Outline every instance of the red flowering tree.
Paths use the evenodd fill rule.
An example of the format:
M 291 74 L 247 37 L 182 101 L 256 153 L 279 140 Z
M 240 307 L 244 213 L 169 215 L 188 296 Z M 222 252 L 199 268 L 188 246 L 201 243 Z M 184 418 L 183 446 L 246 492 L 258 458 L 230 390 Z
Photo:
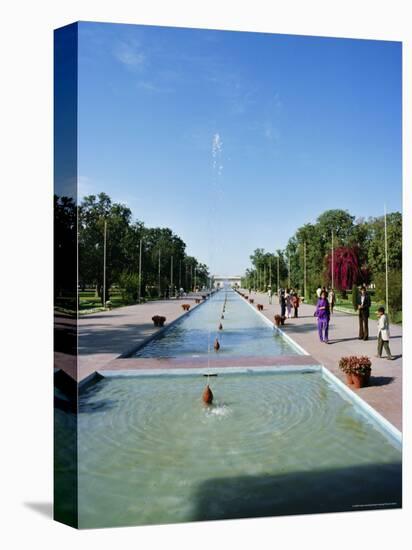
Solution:
M 334 250 L 333 273 L 334 285 L 336 289 L 344 291 L 350 289 L 355 285 L 360 284 L 365 284 L 369 282 L 370 276 L 369 270 L 365 267 L 360 267 L 359 256 L 359 249 L 357 246 L 351 247 L 342 246 Z M 331 282 L 332 278 L 332 253 L 330 252 L 326 259 L 326 274 L 327 280 Z

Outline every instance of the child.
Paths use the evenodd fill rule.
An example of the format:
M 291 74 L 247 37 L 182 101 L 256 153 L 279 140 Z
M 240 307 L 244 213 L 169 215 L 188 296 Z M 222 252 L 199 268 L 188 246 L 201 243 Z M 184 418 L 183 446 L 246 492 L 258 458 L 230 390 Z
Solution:
M 378 321 L 378 338 L 377 357 L 381 358 L 382 354 L 382 349 L 385 348 L 389 361 L 394 359 L 391 353 L 389 345 L 389 338 L 390 338 L 388 317 L 385 313 L 384 307 L 379 307 L 377 311 Z

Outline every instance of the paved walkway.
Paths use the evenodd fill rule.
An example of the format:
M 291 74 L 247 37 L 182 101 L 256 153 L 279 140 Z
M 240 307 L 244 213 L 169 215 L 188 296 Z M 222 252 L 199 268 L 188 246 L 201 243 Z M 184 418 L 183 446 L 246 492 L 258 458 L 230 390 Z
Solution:
M 402 426 L 402 327 L 398 325 L 391 325 L 391 336 L 390 345 L 392 354 L 397 358 L 393 361 L 376 358 L 377 336 L 377 320 L 369 319 L 369 328 L 370 340 L 361 342 L 358 338 L 358 316 L 355 314 L 335 312 L 331 319 L 329 330 L 330 345 L 322 344 L 318 339 L 316 319 L 313 315 L 315 306 L 302 304 L 299 310 L 299 318 L 287 320 L 282 329 L 309 353 L 342 380 L 346 379 L 337 366 L 341 356 L 352 355 L 368 355 L 372 361 L 372 373 L 369 386 L 356 391 L 366 401 L 400 430 Z M 255 305 L 259 303 L 264 305 L 263 314 L 273 322 L 275 314 L 280 313 L 280 308 L 277 297 L 273 296 L 273 304 L 270 306 L 267 294 L 251 292 Z
M 78 378 L 79 382 L 120 355 L 133 349 L 160 329 L 153 326 L 152 317 L 157 314 L 167 317 L 166 326 L 183 314 L 182 303 L 189 303 L 192 309 L 196 307 L 195 300 L 198 296 L 193 295 L 177 300 L 163 300 L 148 302 L 144 304 L 123 307 L 104 312 L 81 316 L 78 322 L 79 329 L 78 350 L 79 354 L 78 363 Z

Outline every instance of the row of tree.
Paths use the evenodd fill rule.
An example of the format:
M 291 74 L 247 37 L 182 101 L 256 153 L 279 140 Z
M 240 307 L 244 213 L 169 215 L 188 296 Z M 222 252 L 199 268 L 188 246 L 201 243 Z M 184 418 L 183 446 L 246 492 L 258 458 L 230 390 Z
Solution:
M 104 235 L 106 226 L 106 268 L 105 273 L 106 293 L 105 300 L 109 299 L 109 289 L 116 284 L 124 295 L 126 301 L 131 303 L 136 301 L 139 296 L 163 296 L 182 286 L 186 291 L 195 288 L 210 285 L 208 267 L 193 257 L 186 254 L 186 243 L 169 228 L 148 228 L 141 220 L 134 221 L 130 209 L 125 205 L 113 202 L 104 192 L 99 194 L 87 196 L 82 200 L 77 209 L 73 200 L 65 197 L 55 197 L 55 237 L 56 263 L 67 264 L 59 254 L 64 255 L 73 248 L 78 236 L 78 270 L 80 287 L 94 287 L 103 302 L 104 260 Z M 65 280 L 65 274 L 61 273 L 58 278 L 56 292 L 62 294 L 70 287 L 71 279 Z M 77 218 L 77 235 L 73 228 Z M 141 280 L 138 278 L 141 264 Z
M 298 228 L 294 235 L 289 239 L 284 250 L 277 250 L 272 253 L 258 247 L 250 257 L 252 266 L 247 270 L 242 282 L 243 286 L 262 290 L 267 289 L 270 284 L 274 290 L 278 287 L 292 287 L 297 289 L 308 298 L 312 298 L 318 285 L 333 286 L 343 293 L 360 284 L 373 284 L 380 299 L 385 299 L 385 222 L 383 216 L 365 219 L 357 219 L 345 210 L 328 210 L 321 214 L 314 223 L 308 223 Z M 400 292 L 392 292 L 392 299 L 396 301 L 396 309 L 401 308 L 402 234 L 402 215 L 398 211 L 386 215 L 387 229 L 389 284 L 392 289 L 400 287 Z

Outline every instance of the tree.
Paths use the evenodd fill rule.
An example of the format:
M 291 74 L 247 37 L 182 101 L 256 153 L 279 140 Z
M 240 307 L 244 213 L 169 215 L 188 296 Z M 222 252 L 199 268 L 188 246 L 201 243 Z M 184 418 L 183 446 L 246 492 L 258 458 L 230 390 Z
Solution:
M 79 207 L 79 267 L 80 279 L 84 282 L 95 286 L 102 299 L 103 265 L 103 246 L 104 224 L 107 223 L 106 272 L 106 287 L 108 291 L 115 282 L 119 285 L 125 301 L 136 302 L 139 285 L 139 262 L 142 266 L 140 286 L 141 296 L 162 294 L 179 284 L 184 284 L 186 289 L 193 285 L 195 271 L 198 285 L 208 285 L 209 275 L 207 266 L 185 253 L 186 243 L 168 227 L 147 228 L 140 220 L 132 221 L 130 209 L 124 205 L 112 202 L 106 194 L 101 193 L 97 196 L 93 195 L 85 197 Z M 191 280 L 186 276 L 190 268 Z M 160 261 L 160 282 L 159 279 L 159 259 Z M 140 260 L 140 249 L 143 255 Z
M 388 283 L 389 290 L 388 294 L 389 300 L 389 314 L 394 320 L 398 313 L 402 311 L 402 272 L 399 270 L 393 270 L 389 272 Z M 386 300 L 386 278 L 385 273 L 378 273 L 375 278 L 375 298 L 385 306 Z
M 365 283 L 364 279 L 364 275 L 361 270 L 359 263 L 359 251 L 357 247 L 340 247 L 334 250 L 333 272 L 334 284 L 335 288 L 342 291 L 346 291 L 352 288 L 356 284 Z M 327 280 L 330 285 L 332 278 L 332 253 L 329 253 L 326 260 L 327 268 Z
M 61 197 L 54 195 L 54 246 L 55 262 L 54 281 L 55 299 L 61 306 L 76 311 L 76 299 L 77 291 L 75 282 L 77 279 L 77 269 L 76 260 L 77 254 L 76 231 L 76 205 L 72 198 L 66 197 Z
M 368 242 L 367 259 L 368 264 L 373 274 L 378 274 L 385 271 L 385 252 L 384 229 L 384 216 L 370 219 L 369 224 L 370 237 Z M 402 215 L 398 212 L 387 214 L 388 257 L 388 264 L 390 270 L 402 270 Z
M 125 267 L 130 261 L 129 250 L 127 246 L 128 238 L 130 230 L 131 212 L 128 207 L 111 201 L 110 197 L 103 192 L 96 196 L 92 195 L 85 197 L 79 207 L 79 276 L 81 280 L 92 282 L 96 287 L 97 292 L 103 303 L 109 298 L 108 291 L 112 283 L 116 281 Z M 106 250 L 106 297 L 102 297 L 103 277 L 103 250 L 104 228 L 105 221 L 107 225 Z
M 317 230 L 321 236 L 324 246 L 330 248 L 331 246 L 331 235 L 333 230 L 335 242 L 335 245 L 343 245 L 348 244 L 349 240 L 353 234 L 354 222 L 355 217 L 349 214 L 346 210 L 335 209 L 333 210 L 328 210 L 322 213 L 317 219 Z

